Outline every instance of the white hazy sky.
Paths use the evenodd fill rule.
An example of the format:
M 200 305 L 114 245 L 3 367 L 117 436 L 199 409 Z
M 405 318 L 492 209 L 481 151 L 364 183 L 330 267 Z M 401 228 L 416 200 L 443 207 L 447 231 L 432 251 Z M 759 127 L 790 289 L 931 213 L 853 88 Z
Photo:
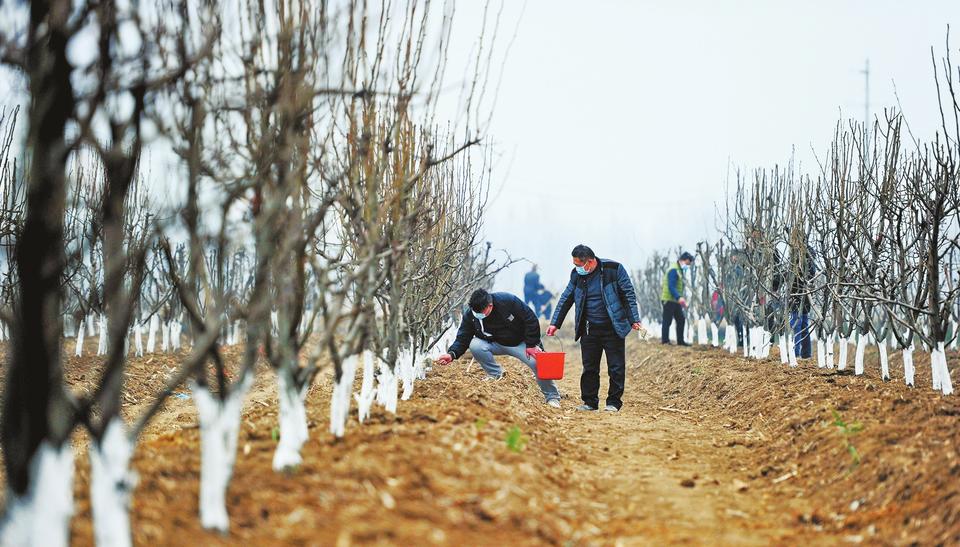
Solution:
M 960 61 L 960 0 L 785 0 L 660 0 L 505 0 L 497 47 L 502 53 L 517 32 L 501 74 L 491 73 L 500 90 L 488 136 L 497 153 L 492 198 L 486 212 L 485 238 L 515 258 L 525 257 L 540 265 L 544 283 L 553 290 L 563 288 L 570 270 L 569 250 L 580 242 L 634 270 L 655 249 L 692 248 L 697 240 L 714 236 L 715 206 L 723 197 L 728 169 L 766 167 L 787 162 L 794 147 L 805 170 L 816 170 L 811 149 L 823 152 L 840 117 L 864 119 L 864 63 L 869 57 L 871 114 L 896 105 L 895 89 L 913 132 L 921 138 L 929 139 L 939 122 L 929 47 L 942 56 L 948 24 L 955 28 L 954 59 Z M 483 11 L 482 0 L 457 0 L 454 41 L 448 74 L 463 74 Z M 528 263 L 520 263 L 498 277 L 496 288 L 519 293 Z M 8 71 L 0 71 L 0 106 L 22 101 L 22 93 Z
M 589 244 L 598 254 L 637 269 L 652 250 L 691 246 L 713 233 L 716 201 L 722 200 L 728 165 L 755 168 L 787 163 L 793 146 L 805 169 L 816 170 L 811 148 L 822 154 L 840 117 L 864 118 L 864 62 L 870 60 L 870 103 L 872 115 L 897 104 L 896 91 L 914 133 L 928 139 L 939 122 L 929 47 L 943 55 L 948 23 L 954 30 L 954 61 L 960 60 L 960 1 L 805 0 L 801 1 L 579 1 L 533 0 L 508 2 L 501 39 L 507 39 L 519 17 L 519 30 L 504 70 L 490 136 L 501 156 L 496 170 L 495 191 L 486 216 L 486 236 L 496 247 L 539 264 L 543 280 L 550 289 L 562 288 L 570 272 L 569 251 L 577 243 Z M 495 287 L 519 293 L 527 263 L 502 274 Z M 480 17 L 479 2 L 458 2 L 457 11 L 465 19 Z

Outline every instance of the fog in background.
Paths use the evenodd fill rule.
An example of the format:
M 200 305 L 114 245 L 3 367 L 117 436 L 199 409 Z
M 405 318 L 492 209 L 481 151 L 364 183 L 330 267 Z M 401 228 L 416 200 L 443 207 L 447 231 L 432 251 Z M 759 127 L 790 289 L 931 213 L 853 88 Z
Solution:
M 508 54 L 489 134 L 499 153 L 484 232 L 495 247 L 539 264 L 543 283 L 554 292 L 563 288 L 571 271 L 569 252 L 576 243 L 589 244 L 600 256 L 619 260 L 633 271 L 653 250 L 681 247 L 691 250 L 698 240 L 715 237 L 715 204 L 724 200 L 725 180 L 738 167 L 750 169 L 788 163 L 794 146 L 802 171 L 818 172 L 813 149 L 822 156 L 840 117 L 864 119 L 864 62 L 869 58 L 871 116 L 897 105 L 897 94 L 914 135 L 928 140 L 940 122 L 929 47 L 943 56 L 948 23 L 953 27 L 952 50 L 955 62 L 960 62 L 960 1 L 901 1 L 592 1 L 527 0 L 507 3 L 499 39 L 507 40 L 519 20 L 517 35 Z M 521 263 L 498 276 L 495 287 L 520 294 L 529 263 Z M 482 17 L 480 2 L 458 2 L 458 15 L 464 19 Z
M 494 110 L 484 138 L 494 151 L 492 189 L 486 212 L 485 236 L 499 257 L 523 258 L 539 265 L 544 284 L 554 292 L 563 288 L 571 270 L 569 252 L 576 243 L 589 244 L 600 256 L 621 261 L 633 271 L 655 250 L 693 248 L 697 240 L 716 239 L 716 207 L 723 204 L 726 181 L 737 171 L 786 164 L 794 154 L 801 172 L 818 172 L 814 152 L 823 154 L 839 118 L 864 120 L 864 62 L 870 58 L 870 116 L 901 104 L 913 134 L 929 141 L 940 122 L 930 52 L 934 46 L 938 60 L 944 53 L 947 25 L 954 27 L 953 60 L 960 63 L 960 1 L 805 0 L 801 2 L 770 1 L 505 0 L 491 3 L 485 17 L 489 29 L 500 17 L 485 100 Z M 454 119 L 457 132 L 468 122 L 457 116 L 459 102 L 484 19 L 483 0 L 458 0 L 444 96 L 436 120 Z M 180 165 L 161 141 L 147 149 L 148 178 L 159 184 Z M 0 70 L 0 106 L 25 103 L 24 89 L 9 70 Z M 530 262 L 522 261 L 498 276 L 495 288 L 520 294 Z M 4 2 L 0 15 L 12 9 Z

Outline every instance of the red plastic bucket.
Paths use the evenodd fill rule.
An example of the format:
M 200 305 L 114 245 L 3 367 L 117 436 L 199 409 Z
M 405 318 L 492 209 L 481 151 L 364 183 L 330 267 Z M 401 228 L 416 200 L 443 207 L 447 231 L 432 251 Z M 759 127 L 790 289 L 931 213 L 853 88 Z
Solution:
M 561 352 L 543 352 L 535 354 L 535 358 L 537 370 L 537 378 L 541 380 L 558 380 L 563 378 L 565 354 L 562 350 L 562 342 L 561 345 Z

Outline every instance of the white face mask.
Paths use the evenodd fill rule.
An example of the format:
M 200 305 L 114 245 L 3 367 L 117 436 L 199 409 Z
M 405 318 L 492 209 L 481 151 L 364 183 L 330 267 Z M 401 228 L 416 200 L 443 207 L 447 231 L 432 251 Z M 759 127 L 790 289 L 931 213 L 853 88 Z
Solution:
M 481 312 L 478 312 L 471 310 L 472 314 L 478 319 L 482 320 L 486 318 L 488 315 Z
M 690 266 L 689 264 L 682 264 L 681 267 L 684 272 L 688 271 Z

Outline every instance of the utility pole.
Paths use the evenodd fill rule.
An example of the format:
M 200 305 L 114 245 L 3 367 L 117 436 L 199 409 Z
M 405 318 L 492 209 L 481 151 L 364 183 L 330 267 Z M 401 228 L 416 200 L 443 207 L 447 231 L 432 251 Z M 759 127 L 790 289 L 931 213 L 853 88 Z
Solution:
M 863 143 L 864 149 L 863 153 L 864 157 L 864 165 L 869 165 L 870 155 L 869 141 L 871 124 L 870 119 L 869 83 L 869 78 L 870 70 L 868 57 L 865 62 L 865 68 L 861 72 L 865 78 L 864 123 L 863 136 L 864 138 Z

